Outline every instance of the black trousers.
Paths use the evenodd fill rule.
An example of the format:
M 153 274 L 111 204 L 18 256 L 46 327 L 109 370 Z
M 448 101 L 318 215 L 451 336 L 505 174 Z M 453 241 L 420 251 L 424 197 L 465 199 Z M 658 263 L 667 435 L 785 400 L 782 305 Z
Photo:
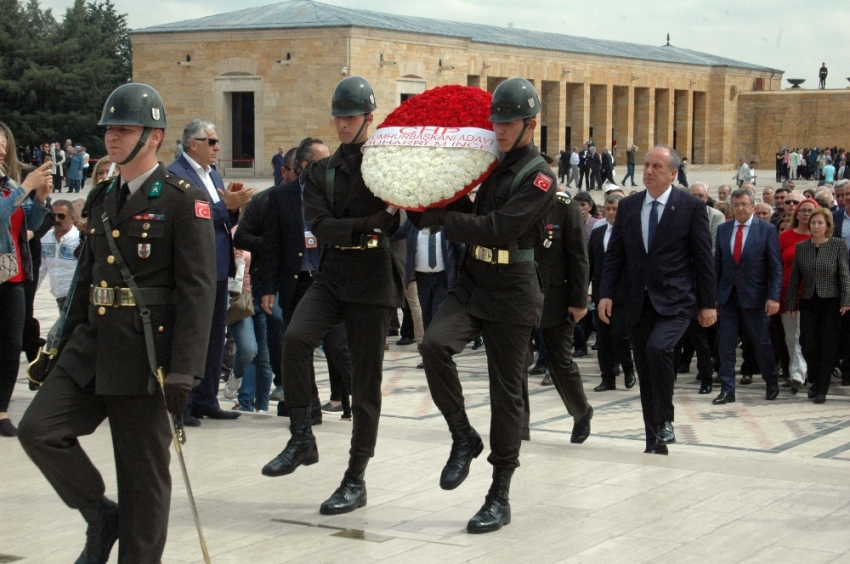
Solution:
M 353 457 L 373 457 L 382 402 L 381 389 L 384 346 L 391 315 L 396 309 L 386 306 L 346 302 L 339 299 L 331 289 L 318 280 L 308 288 L 287 325 L 283 340 L 283 375 L 284 393 L 288 409 L 311 406 L 313 350 L 333 327 L 344 321 L 351 361 L 351 384 L 353 429 L 350 453 Z
M 424 367 L 432 399 L 443 415 L 450 415 L 459 411 L 464 407 L 463 391 L 452 356 L 462 351 L 465 345 L 482 332 L 486 343 L 491 409 L 490 441 L 491 451 L 488 460 L 493 466 L 505 468 L 518 468 L 522 428 L 524 419 L 523 386 L 529 342 L 533 327 L 509 323 L 489 321 L 469 315 L 466 311 L 466 304 L 454 293 L 450 292 L 427 328 L 421 347 Z
M 22 349 L 25 354 L 28 361 L 32 362 L 36 357 L 40 348 L 40 323 L 34 316 L 34 299 L 37 288 L 38 271 L 40 267 L 40 260 L 38 266 L 33 260 L 33 273 L 36 273 L 33 280 L 26 280 L 22 282 L 25 299 L 25 317 L 23 327 L 23 334 Z
M 171 496 L 171 477 L 169 471 L 171 433 L 162 395 L 159 389 L 151 396 L 100 396 L 95 394 L 94 381 L 84 389 L 79 387 L 70 376 L 60 369 L 55 369 L 45 381 L 25 413 L 19 425 L 19 439 L 25 451 L 48 480 L 60 497 L 70 508 L 89 512 L 104 496 L 105 486 L 101 475 L 79 443 L 78 437 L 91 435 L 105 419 L 109 420 L 116 466 L 120 523 L 119 562 L 158 563 L 165 547 Z
M 736 388 L 735 377 L 735 354 L 738 338 L 741 334 L 741 326 L 752 344 L 754 353 L 756 357 L 756 363 L 764 379 L 768 385 L 776 385 L 778 374 L 776 366 L 776 358 L 772 348 L 769 333 L 769 320 L 762 308 L 744 308 L 740 306 L 737 290 L 733 288 L 726 305 L 720 305 L 719 318 L 719 348 L 720 366 L 719 375 L 722 382 L 722 391 L 728 393 L 734 393 Z
M 656 430 L 664 421 L 674 421 L 673 392 L 675 371 L 673 349 L 686 331 L 691 320 L 688 315 L 668 316 L 660 316 L 652 305 L 649 297 L 645 295 L 642 314 L 637 324 L 630 327 L 630 333 L 634 347 L 634 359 L 639 379 L 641 400 L 647 445 L 654 445 Z
M 25 293 L 22 283 L 5 282 L 0 285 L 0 336 L 0 412 L 7 412 L 11 397 L 13 393 L 19 370 L 25 314 Z
M 579 167 L 578 189 L 581 189 L 584 185 L 586 190 L 590 190 L 590 178 L 589 180 L 590 168 L 588 167 Z
M 542 330 L 547 362 L 552 380 L 569 414 L 576 420 L 581 419 L 587 413 L 589 407 L 578 366 L 574 362 L 572 356 L 574 323 L 570 321 L 560 325 Z
M 842 316 L 841 345 L 838 350 L 837 359 L 843 376 L 850 375 L 850 312 L 847 312 Z
M 198 386 L 194 387 L 191 392 L 189 405 L 187 407 L 186 413 L 221 409 L 217 399 L 222 368 L 226 330 L 226 316 L 228 305 L 228 281 L 217 281 L 216 290 L 216 298 L 212 318 L 212 323 L 207 352 L 204 377 Z
M 423 325 L 425 329 L 430 325 L 431 321 L 444 300 L 448 292 L 448 286 L 447 275 L 445 271 L 430 273 L 416 272 L 417 292 L 420 303 L 423 321 Z
M 329 375 L 331 394 L 330 399 L 334 401 L 340 401 L 343 408 L 343 414 L 351 414 L 350 390 L 351 386 L 351 361 L 348 349 L 346 332 L 344 323 L 340 323 L 328 332 L 323 340 Z
M 713 367 L 712 356 L 712 349 L 709 338 L 712 332 L 716 333 L 716 327 L 705 328 L 701 326 L 697 320 L 692 320 L 685 334 L 677 345 L 676 353 L 682 352 L 674 356 L 674 366 L 678 367 L 681 364 L 690 364 L 695 352 L 697 360 L 698 377 L 702 384 L 708 384 L 712 382 Z
M 839 313 L 840 303 L 840 298 L 822 298 L 815 296 L 800 301 L 800 342 L 804 358 L 808 366 L 808 376 L 816 395 L 826 395 L 829 389 L 837 348 L 840 342 L 840 334 L 842 319 Z
M 596 326 L 598 346 L 598 361 L 603 382 L 610 384 L 615 384 L 618 356 L 624 374 L 634 374 L 635 367 L 632 359 L 631 342 L 628 331 L 624 305 L 615 305 L 612 309 L 610 324 L 598 320 L 598 312 L 594 311 L 597 321 Z

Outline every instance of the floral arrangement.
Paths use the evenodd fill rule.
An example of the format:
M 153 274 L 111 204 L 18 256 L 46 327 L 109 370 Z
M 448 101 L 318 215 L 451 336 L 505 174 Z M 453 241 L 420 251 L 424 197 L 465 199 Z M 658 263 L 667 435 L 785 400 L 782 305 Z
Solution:
M 363 152 L 362 174 L 365 182 L 373 193 L 390 204 L 412 211 L 421 211 L 428 207 L 440 208 L 461 197 L 483 182 L 497 165 L 499 151 L 489 118 L 491 94 L 478 88 L 448 85 L 426 91 L 405 101 L 391 113 L 364 145 Z

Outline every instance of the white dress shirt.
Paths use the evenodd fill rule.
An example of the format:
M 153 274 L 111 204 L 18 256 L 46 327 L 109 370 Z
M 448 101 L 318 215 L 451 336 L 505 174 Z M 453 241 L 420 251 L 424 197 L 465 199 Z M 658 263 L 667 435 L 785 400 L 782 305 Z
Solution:
M 429 254 L 429 236 L 420 232 L 417 236 L 416 253 L 414 267 L 416 272 L 431 273 L 444 271 L 445 267 L 442 254 L 442 231 L 436 233 L 436 265 L 433 269 L 428 265 Z
M 641 224 L 644 246 L 647 252 L 649 251 L 648 239 L 649 227 L 649 221 L 651 209 L 651 205 L 654 200 L 647 190 L 645 197 L 644 203 L 641 214 Z M 666 204 L 672 191 L 672 184 L 668 189 L 657 198 L 658 204 L 657 209 L 658 223 L 660 224 L 663 213 L 666 207 Z
M 220 202 L 220 197 L 214 184 L 210 174 L 211 170 L 209 166 L 205 167 L 201 167 L 195 160 L 191 158 L 187 152 L 183 152 L 183 156 L 193 169 L 204 184 L 205 185 L 201 187 L 206 189 L 210 196 L 210 201 L 214 204 Z
M 159 165 L 158 162 L 155 166 L 135 179 L 126 182 L 128 186 L 129 194 L 128 199 L 134 195 L 141 187 L 153 173 Z M 119 182 L 124 182 L 123 178 Z
M 606 227 L 606 231 L 603 237 L 603 250 L 606 251 L 609 243 L 613 228 L 613 224 L 605 220 Z
M 730 246 L 732 253 L 733 258 L 734 256 L 735 240 L 739 225 L 744 225 L 743 233 L 742 238 L 742 253 L 745 246 L 749 230 L 751 226 L 753 221 L 754 215 L 749 218 L 749 220 L 742 224 L 736 220 L 732 234 Z
M 49 276 L 51 293 L 56 298 L 67 297 L 78 262 L 74 252 L 80 243 L 80 235 L 78 229 L 74 226 L 57 242 L 54 229 L 50 229 L 41 239 L 42 249 L 42 260 L 38 280 L 39 286 L 45 276 Z

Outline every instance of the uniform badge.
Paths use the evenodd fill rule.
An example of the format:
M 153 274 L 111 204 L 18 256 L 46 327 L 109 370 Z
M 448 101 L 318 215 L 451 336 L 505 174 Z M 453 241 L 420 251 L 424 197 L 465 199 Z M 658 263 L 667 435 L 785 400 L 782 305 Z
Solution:
M 549 239 L 545 239 L 543 242 L 543 246 L 548 249 L 552 245 L 552 241 Z
M 157 180 L 152 185 L 148 197 L 151 198 L 156 198 L 160 196 L 162 187 L 162 182 Z
M 110 107 L 110 111 L 109 109 L 110 114 L 112 114 L 116 111 L 115 110 L 114 106 Z
M 158 108 L 152 108 L 151 111 L 153 119 L 157 121 L 160 119 L 160 109 Z
M 539 173 L 533 183 L 537 187 L 544 191 L 548 191 L 548 190 L 551 185 L 552 181 L 549 177 L 542 173 Z
M 373 93 L 372 95 L 371 93 L 369 98 L 371 103 L 374 104 L 375 104 L 375 99 Z
M 528 101 L 530 108 L 535 108 L 535 103 L 534 98 L 529 98 Z
M 151 243 L 143 243 L 138 245 L 138 256 L 143 259 L 147 259 L 150 255 L 151 249 Z
M 211 213 L 210 206 L 209 202 L 196 200 L 195 203 L 195 211 L 196 217 L 207 219 L 211 219 Z

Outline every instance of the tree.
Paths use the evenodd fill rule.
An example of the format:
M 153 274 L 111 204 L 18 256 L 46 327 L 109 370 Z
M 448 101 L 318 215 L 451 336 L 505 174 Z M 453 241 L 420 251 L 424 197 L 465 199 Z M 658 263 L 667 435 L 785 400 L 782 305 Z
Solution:
M 29 0 L 25 6 L 20 0 L 0 0 L 4 16 L 0 21 L 0 114 L 14 132 L 19 145 L 35 145 L 69 138 L 86 146 L 91 155 L 104 153 L 102 132 L 97 125 L 104 102 L 111 91 L 130 80 L 132 75 L 131 46 L 126 16 L 118 13 L 110 0 L 98 0 L 91 2 L 76 0 L 74 6 L 68 9 L 62 22 L 56 22 L 51 10 L 42 11 L 37 0 Z

